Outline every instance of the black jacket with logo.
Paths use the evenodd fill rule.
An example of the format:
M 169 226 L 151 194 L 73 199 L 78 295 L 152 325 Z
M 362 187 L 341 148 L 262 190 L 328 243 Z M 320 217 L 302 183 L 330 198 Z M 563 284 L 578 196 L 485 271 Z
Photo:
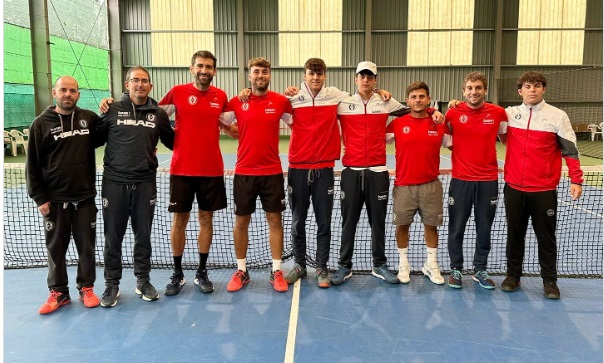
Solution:
M 124 93 L 121 100 L 112 103 L 107 113 L 103 114 L 97 128 L 98 137 L 107 143 L 105 149 L 103 179 L 114 183 L 125 184 L 155 181 L 158 162 L 155 152 L 156 147 L 159 140 L 172 151 L 174 142 L 174 132 L 170 124 L 169 117 L 163 109 L 159 108 L 156 101 L 149 97 L 146 104 L 137 106 L 132 103 L 128 93 Z
M 93 112 L 76 107 L 70 115 L 62 115 L 54 111 L 57 106 L 49 106 L 31 123 L 26 165 L 26 180 L 28 193 L 38 206 L 50 201 L 57 202 L 76 202 L 96 196 L 95 181 L 95 160 L 94 147 L 99 146 L 100 140 L 95 139 L 95 129 L 100 117 Z

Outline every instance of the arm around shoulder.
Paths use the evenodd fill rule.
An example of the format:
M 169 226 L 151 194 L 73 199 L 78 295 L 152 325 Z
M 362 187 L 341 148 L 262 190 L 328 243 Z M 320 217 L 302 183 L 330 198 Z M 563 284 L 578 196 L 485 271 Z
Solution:
M 157 115 L 161 120 L 158 124 L 160 135 L 160 140 L 168 149 L 173 150 L 174 144 L 175 134 L 174 130 L 171 126 L 169 118 L 167 114 L 164 110 L 160 109 Z

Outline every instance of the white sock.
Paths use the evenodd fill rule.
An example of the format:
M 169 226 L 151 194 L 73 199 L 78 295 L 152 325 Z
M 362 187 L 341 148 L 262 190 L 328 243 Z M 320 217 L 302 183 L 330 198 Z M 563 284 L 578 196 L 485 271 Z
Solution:
M 280 259 L 278 260 L 273 259 L 272 262 L 273 265 L 272 270 L 274 272 L 276 271 L 281 270 L 281 261 Z
M 438 265 L 437 260 L 437 248 L 434 248 L 426 247 L 427 253 L 427 265 L 431 267 L 434 267 Z
M 245 272 L 247 271 L 246 266 L 246 258 L 242 259 L 237 259 L 237 264 L 238 270 Z
M 408 258 L 408 248 L 398 248 L 399 256 L 399 266 L 407 266 L 409 265 Z

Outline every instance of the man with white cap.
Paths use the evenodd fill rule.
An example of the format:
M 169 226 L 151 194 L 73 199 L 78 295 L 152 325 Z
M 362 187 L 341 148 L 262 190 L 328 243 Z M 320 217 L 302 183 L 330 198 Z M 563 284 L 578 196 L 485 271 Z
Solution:
M 377 67 L 375 63 L 364 61 L 357 65 L 355 80 L 358 90 L 356 94 L 339 103 L 338 111 L 345 150 L 342 162 L 344 168 L 341 175 L 341 207 L 343 223 L 340 252 L 339 267 L 332 277 L 332 283 L 337 286 L 352 276 L 352 259 L 356 229 L 364 203 L 366 205 L 368 218 L 371 229 L 371 238 L 373 262 L 372 275 L 393 284 L 399 283 L 398 277 L 389 270 L 385 253 L 385 226 L 389 189 L 389 175 L 386 165 L 386 129 L 389 115 L 401 115 L 409 110 L 393 98 L 385 102 L 374 90 L 377 83 Z M 435 118 L 442 118 L 442 114 L 436 113 Z M 429 113 L 435 113 L 432 108 Z

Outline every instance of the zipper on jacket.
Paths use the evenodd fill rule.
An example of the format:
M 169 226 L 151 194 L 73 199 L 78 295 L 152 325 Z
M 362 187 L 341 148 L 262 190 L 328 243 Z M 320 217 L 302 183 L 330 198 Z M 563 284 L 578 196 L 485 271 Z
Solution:
M 525 175 L 526 165 L 527 151 L 528 140 L 530 129 L 530 125 L 532 117 L 532 107 L 530 107 L 529 110 L 529 116 L 527 124 L 527 127 L 525 131 L 525 138 L 524 143 L 523 158 L 524 164 L 522 167 L 522 176 L 521 181 L 522 185 L 525 185 Z

